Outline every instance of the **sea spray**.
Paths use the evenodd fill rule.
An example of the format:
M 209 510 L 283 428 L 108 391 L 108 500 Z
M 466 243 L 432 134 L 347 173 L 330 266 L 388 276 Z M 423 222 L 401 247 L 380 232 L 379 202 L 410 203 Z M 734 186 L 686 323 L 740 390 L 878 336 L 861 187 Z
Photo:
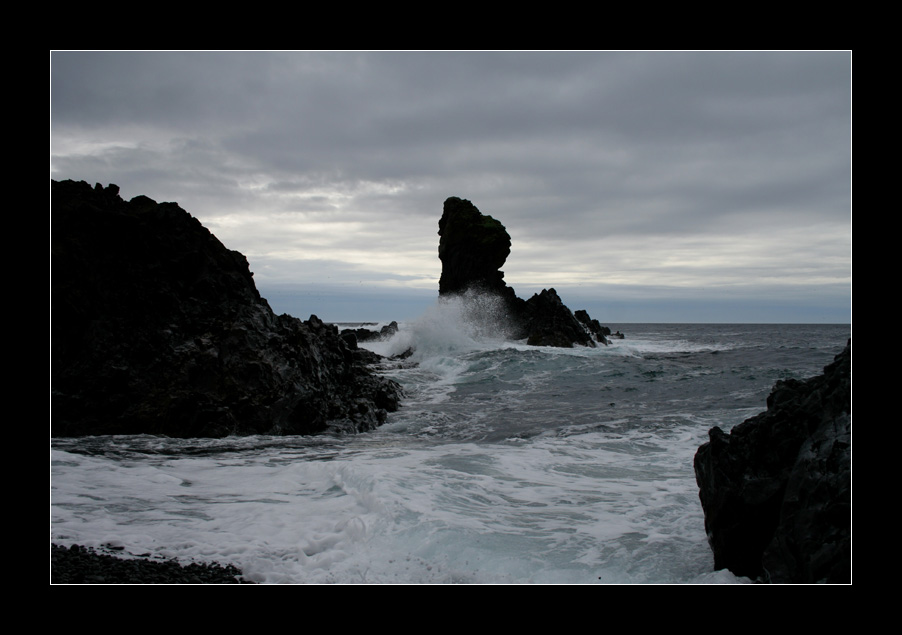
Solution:
M 471 290 L 461 294 L 440 296 L 424 314 L 410 323 L 391 340 L 385 350 L 388 355 L 397 355 L 409 350 L 413 352 L 413 359 L 421 363 L 432 358 L 453 356 L 488 347 L 494 347 L 511 338 L 513 332 L 509 316 L 502 298 L 496 295 Z
M 476 355 L 485 351 L 497 351 L 508 347 L 525 346 L 512 341 L 512 329 L 503 299 L 493 294 L 470 291 L 465 293 L 441 296 L 417 319 L 401 324 L 398 332 L 388 340 L 377 342 L 365 342 L 360 345 L 386 357 L 401 357 L 405 358 L 404 369 L 389 374 L 405 381 L 405 389 L 415 402 L 434 405 L 445 403 L 449 395 L 456 390 L 461 378 L 472 370 Z

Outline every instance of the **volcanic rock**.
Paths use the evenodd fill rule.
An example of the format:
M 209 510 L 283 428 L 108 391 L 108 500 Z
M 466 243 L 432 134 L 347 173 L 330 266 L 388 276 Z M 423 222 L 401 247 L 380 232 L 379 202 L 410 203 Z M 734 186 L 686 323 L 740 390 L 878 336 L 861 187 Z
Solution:
M 578 310 L 574 313 L 574 317 L 587 328 L 590 332 L 594 334 L 597 340 L 607 345 L 609 342 L 606 336 L 611 336 L 611 332 L 610 327 L 602 326 L 597 319 L 592 319 L 586 310 Z M 620 334 L 621 340 L 624 336 Z
M 777 382 L 767 400 L 767 410 L 734 427 L 728 435 L 717 426 L 709 431 L 709 441 L 698 449 L 694 463 L 707 532 L 714 555 L 716 569 L 726 568 L 737 575 L 777 583 L 851 583 L 851 341 L 821 375 L 804 381 L 790 379 Z
M 528 344 L 539 346 L 572 347 L 574 343 L 591 347 L 595 346 L 595 340 L 589 331 L 562 302 L 555 289 L 551 288 L 534 295 L 527 301 L 522 314 Z
M 251 584 L 243 578 L 242 572 L 233 565 L 228 564 L 193 562 L 186 564 L 173 560 L 151 560 L 143 558 L 125 558 L 97 552 L 91 548 L 78 545 L 66 547 L 51 544 L 51 584 Z
M 246 257 L 223 246 L 202 224 L 174 203 L 159 203 L 142 196 L 123 202 L 115 185 L 92 187 L 84 182 L 52 182 L 51 199 L 51 429 L 53 436 L 112 434 L 161 434 L 179 437 L 215 437 L 251 434 L 309 434 L 330 431 L 354 432 L 376 428 L 399 404 L 400 386 L 372 371 L 361 351 L 350 348 L 335 328 L 312 315 L 307 321 L 274 313 L 255 287 Z
M 508 295 L 507 287 L 500 270 L 510 253 L 511 247 L 510 237 L 503 225 L 491 216 L 483 215 L 470 201 L 451 196 L 444 203 L 443 214 L 439 222 L 439 257 L 443 264 L 439 287 L 439 295 L 461 293 L 471 289 Z
M 354 329 L 342 329 L 340 335 L 347 340 L 352 341 L 349 336 L 353 336 L 354 343 L 365 341 L 383 341 L 391 338 L 397 333 L 399 328 L 396 321 L 392 321 L 391 323 L 382 327 L 379 331 L 375 331 L 361 327 Z
M 514 290 L 505 283 L 501 269 L 511 251 L 511 239 L 505 228 L 498 220 L 483 214 L 468 200 L 450 196 L 444 203 L 443 214 L 439 222 L 439 257 L 442 262 L 442 272 L 439 284 L 439 295 L 469 297 L 480 294 L 500 297 L 507 313 L 508 333 L 515 339 L 526 339 L 529 345 L 571 347 L 575 344 L 594 347 L 596 340 L 608 344 L 604 336 L 596 337 L 591 329 L 596 325 L 604 329 L 584 312 L 586 319 L 584 324 L 565 306 L 554 289 L 545 289 L 526 301 L 516 296 Z

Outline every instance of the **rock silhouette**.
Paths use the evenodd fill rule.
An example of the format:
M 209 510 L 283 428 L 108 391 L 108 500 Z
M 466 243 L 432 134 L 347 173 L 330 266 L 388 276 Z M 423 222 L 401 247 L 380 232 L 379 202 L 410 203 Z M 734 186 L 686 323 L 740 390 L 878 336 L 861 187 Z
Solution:
M 309 434 L 330 431 L 355 432 L 375 428 L 399 405 L 400 386 L 370 370 L 371 353 L 347 346 L 334 325 L 325 324 L 313 314 L 306 322 L 284 314 L 277 316 L 257 291 L 245 256 L 224 247 L 204 226 L 175 203 L 158 203 L 144 196 L 122 201 L 115 185 L 92 187 L 84 182 L 64 181 L 51 183 L 51 432 L 56 436 L 111 434 L 161 434 L 179 437 L 215 437 L 251 434 Z
M 716 569 L 726 568 L 738 575 L 771 582 L 814 583 L 851 583 L 851 341 L 821 375 L 804 381 L 792 380 L 778 381 L 767 400 L 767 410 L 734 427 L 728 435 L 717 426 L 709 431 L 710 440 L 699 448 L 694 461 L 696 478 L 705 515 L 705 526 L 714 555 Z
M 472 293 L 493 295 L 502 299 L 508 315 L 511 336 L 515 339 L 526 339 L 530 345 L 544 346 L 571 347 L 575 344 L 594 347 L 597 342 L 607 344 L 603 328 L 584 311 L 579 312 L 585 316 L 583 320 L 578 319 L 562 301 L 554 288 L 546 289 L 525 301 L 518 297 L 513 289 L 506 284 L 502 267 L 511 251 L 511 239 L 505 227 L 497 220 L 480 212 L 469 200 L 451 197 L 444 202 L 442 217 L 439 222 L 439 257 L 442 262 L 442 272 L 439 284 L 439 296 L 445 296 Z

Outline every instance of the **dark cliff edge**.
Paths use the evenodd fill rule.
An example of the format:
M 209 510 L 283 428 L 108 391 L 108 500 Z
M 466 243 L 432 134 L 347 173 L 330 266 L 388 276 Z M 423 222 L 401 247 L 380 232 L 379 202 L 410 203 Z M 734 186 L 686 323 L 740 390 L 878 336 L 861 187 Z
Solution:
M 222 245 L 202 224 L 174 203 L 158 203 L 142 195 L 124 202 L 115 185 L 92 187 L 84 182 L 51 182 L 51 432 L 54 437 L 108 434 L 159 434 L 177 437 L 220 437 L 230 435 L 269 434 L 276 435 L 366 431 L 383 423 L 387 413 L 400 407 L 401 387 L 372 371 L 373 354 L 344 342 L 336 327 L 311 316 L 306 322 L 284 314 L 276 316 L 257 290 L 245 256 Z
M 439 257 L 442 262 L 442 272 L 439 284 L 439 296 L 465 296 L 469 293 L 495 296 L 501 299 L 505 308 L 510 338 L 525 339 L 529 345 L 544 346 L 571 347 L 575 344 L 592 347 L 599 343 L 608 344 L 606 337 L 611 331 L 591 318 L 585 311 L 577 311 L 576 315 L 566 306 L 553 288 L 546 289 L 526 300 L 517 297 L 515 291 L 505 283 L 502 268 L 511 250 L 511 239 L 505 227 L 497 220 L 480 212 L 469 200 L 449 196 L 444 203 L 442 216 L 439 222 Z
M 734 427 L 728 435 L 717 426 L 709 431 L 710 440 L 698 449 L 694 462 L 707 534 L 715 557 L 715 569 L 729 569 L 733 574 L 771 583 L 851 583 L 851 341 L 821 375 L 805 380 L 778 381 L 767 400 L 767 410 Z

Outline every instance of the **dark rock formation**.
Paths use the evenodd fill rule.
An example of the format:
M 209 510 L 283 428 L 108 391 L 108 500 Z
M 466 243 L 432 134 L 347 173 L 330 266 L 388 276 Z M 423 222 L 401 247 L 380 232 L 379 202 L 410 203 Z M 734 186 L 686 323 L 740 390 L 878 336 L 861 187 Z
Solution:
M 574 343 L 592 347 L 596 345 L 592 334 L 573 314 L 563 303 L 554 288 L 546 289 L 530 298 L 520 312 L 521 319 L 525 326 L 524 331 L 529 345 L 543 346 L 572 347 Z
M 287 315 L 276 316 L 257 290 L 244 255 L 225 248 L 202 224 L 174 203 L 158 203 L 142 195 L 125 203 L 114 185 L 92 188 L 85 182 L 52 183 L 51 210 L 51 427 L 53 436 L 150 433 L 181 437 L 256 434 L 311 434 L 329 430 L 362 431 L 378 426 L 399 403 L 399 385 L 370 371 L 365 355 L 347 346 L 334 327 L 313 316 L 304 322 Z
M 443 214 L 439 222 L 439 257 L 442 262 L 442 273 L 439 285 L 439 296 L 462 295 L 472 293 L 493 295 L 501 298 L 508 315 L 510 334 L 514 339 L 526 339 L 530 345 L 568 347 L 575 345 L 594 346 L 597 341 L 607 344 L 597 320 L 591 320 L 586 312 L 584 322 L 577 318 L 563 303 L 554 289 L 546 289 L 526 301 L 517 297 L 513 289 L 504 282 L 502 267 L 511 250 L 511 239 L 504 226 L 491 216 L 483 215 L 470 201 L 451 196 L 444 203 Z M 598 331 L 591 330 L 597 325 Z
M 710 441 L 699 448 L 694 461 L 708 536 L 715 558 L 715 569 L 727 568 L 737 575 L 773 582 L 814 583 L 851 583 L 851 342 L 824 370 L 824 374 L 804 381 L 794 380 L 778 381 L 768 398 L 766 411 L 734 427 L 728 435 L 717 426 L 709 431 Z
M 483 215 L 470 201 L 451 196 L 444 203 L 443 214 L 439 222 L 439 257 L 443 265 L 439 286 L 439 294 L 455 294 L 474 289 L 506 296 L 512 295 L 503 279 L 503 274 L 500 270 L 510 253 L 511 245 L 510 237 L 503 225 L 492 217 Z
M 582 323 L 590 332 L 594 334 L 597 340 L 605 344 L 608 344 L 607 336 L 611 336 L 611 331 L 609 327 L 603 326 L 599 323 L 597 319 L 592 319 L 586 310 L 578 310 L 574 313 L 574 317 Z M 620 334 L 620 338 L 623 338 L 622 334 Z
M 215 563 L 194 563 L 182 564 L 174 560 L 149 560 L 145 558 L 123 558 L 112 555 L 99 553 L 92 549 L 78 545 L 67 547 L 51 545 L 51 584 L 250 584 L 242 579 L 242 572 L 232 565 Z
M 361 327 L 354 329 L 345 329 L 341 330 L 341 336 L 350 342 L 349 336 L 353 336 L 353 342 L 372 341 L 383 341 L 389 339 L 397 333 L 399 328 L 396 321 L 392 321 L 391 323 L 382 327 L 379 332 Z

